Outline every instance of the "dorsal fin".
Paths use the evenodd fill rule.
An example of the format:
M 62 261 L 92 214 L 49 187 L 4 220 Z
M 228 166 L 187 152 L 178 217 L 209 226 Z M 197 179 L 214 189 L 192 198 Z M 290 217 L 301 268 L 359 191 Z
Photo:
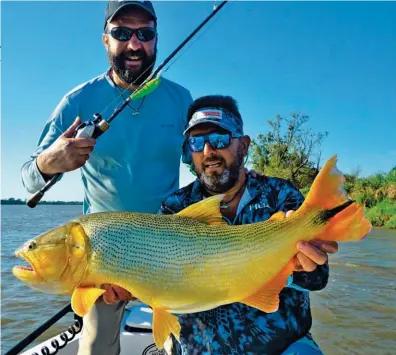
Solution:
M 196 203 L 188 207 L 177 213 L 178 216 L 194 219 L 206 224 L 213 225 L 228 225 L 222 218 L 220 210 L 220 203 L 224 196 L 224 194 L 220 194 L 208 198 L 202 201 Z

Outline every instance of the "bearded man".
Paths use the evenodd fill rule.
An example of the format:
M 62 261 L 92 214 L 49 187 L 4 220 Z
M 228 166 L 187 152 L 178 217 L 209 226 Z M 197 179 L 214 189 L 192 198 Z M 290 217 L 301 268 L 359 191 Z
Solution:
M 229 225 L 239 225 L 265 221 L 278 211 L 287 212 L 287 217 L 303 203 L 303 195 L 289 181 L 274 177 L 262 176 L 245 169 L 244 163 L 250 144 L 250 137 L 244 134 L 242 117 L 235 100 L 229 96 L 214 95 L 199 98 L 193 102 L 189 109 L 183 154 L 183 161 L 191 166 L 197 177 L 195 181 L 172 194 L 162 203 L 159 214 L 174 214 L 193 204 L 213 195 L 224 194 L 220 207 L 223 218 Z M 181 332 L 179 342 L 172 335 L 165 344 L 168 355 L 210 354 L 215 355 L 231 354 L 246 355 L 319 355 L 323 353 L 313 339 L 310 332 L 312 322 L 309 298 L 309 291 L 321 290 L 327 285 L 329 271 L 327 254 L 337 252 L 338 247 L 337 243 L 316 240 L 310 243 L 299 242 L 297 246 L 299 251 L 296 257 L 296 268 L 287 286 L 281 291 L 279 310 L 273 313 L 266 313 L 241 303 L 228 304 L 205 312 L 178 315 L 181 326 Z
M 80 168 L 84 191 L 83 213 L 109 211 L 126 211 L 155 213 L 164 198 L 178 189 L 181 149 L 188 108 L 192 101 L 191 93 L 183 87 L 162 77 L 158 87 L 150 94 L 140 99 L 134 100 L 120 113 L 108 132 L 97 140 L 90 138 L 73 138 L 74 131 L 81 122 L 92 120 L 93 113 L 100 112 L 104 118 L 109 117 L 114 111 L 152 72 L 156 59 L 158 39 L 157 30 L 157 18 L 151 1 L 109 1 L 106 8 L 104 31 L 102 38 L 111 67 L 104 73 L 76 87 L 64 96 L 46 123 L 35 151 L 22 168 L 22 182 L 31 194 L 43 187 L 52 176 Z M 100 301 L 85 318 L 78 355 L 116 355 L 120 353 L 120 326 L 126 302 L 118 302 L 112 306 Z

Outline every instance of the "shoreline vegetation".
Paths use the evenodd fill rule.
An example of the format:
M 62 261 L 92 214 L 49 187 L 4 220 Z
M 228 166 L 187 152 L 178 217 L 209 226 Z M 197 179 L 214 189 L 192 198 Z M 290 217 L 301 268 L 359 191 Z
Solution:
M 349 198 L 365 206 L 365 214 L 374 227 L 383 227 L 391 229 L 396 229 L 396 166 L 387 173 L 379 173 L 366 177 L 358 178 L 358 172 L 350 174 L 344 174 L 345 178 L 344 188 Z M 305 196 L 309 190 L 308 186 L 300 190 Z
M 306 196 L 316 176 L 320 170 L 320 165 L 323 160 L 321 146 L 329 132 L 317 133 L 305 125 L 310 120 L 308 115 L 297 113 L 291 113 L 289 118 L 278 115 L 266 121 L 269 126 L 264 130 L 268 133 L 258 135 L 252 142 L 250 161 L 254 170 L 265 175 L 283 178 L 288 180 Z M 360 168 L 349 174 L 342 172 L 345 177 L 344 188 L 349 198 L 365 206 L 366 208 L 365 214 L 374 226 L 396 229 L 396 165 L 388 172 L 381 172 L 365 177 L 360 177 Z

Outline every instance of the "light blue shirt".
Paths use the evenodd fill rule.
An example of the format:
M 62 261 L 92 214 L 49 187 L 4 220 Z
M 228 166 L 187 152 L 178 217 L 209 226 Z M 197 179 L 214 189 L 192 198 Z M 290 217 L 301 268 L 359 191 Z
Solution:
M 108 130 L 98 138 L 94 150 L 86 164 L 80 169 L 84 190 L 84 213 L 107 211 L 128 211 L 154 213 L 159 209 L 160 203 L 179 187 L 179 174 L 181 150 L 183 141 L 182 133 L 186 125 L 188 107 L 192 101 L 191 93 L 183 87 L 162 77 L 159 86 L 150 94 L 146 96 L 138 114 L 134 115 L 135 111 L 127 107 L 112 121 Z M 22 181 L 27 190 L 32 194 L 44 186 L 45 182 L 36 164 L 36 157 L 51 145 L 74 121 L 78 115 L 82 121 L 91 120 L 94 113 L 101 113 L 104 119 L 108 118 L 117 106 L 132 93 L 124 91 L 124 98 L 120 97 L 120 92 L 106 73 L 105 73 L 75 88 L 62 99 L 47 122 L 42 133 L 37 147 L 30 160 L 22 166 Z M 131 107 L 138 108 L 143 100 L 139 99 L 130 103 Z

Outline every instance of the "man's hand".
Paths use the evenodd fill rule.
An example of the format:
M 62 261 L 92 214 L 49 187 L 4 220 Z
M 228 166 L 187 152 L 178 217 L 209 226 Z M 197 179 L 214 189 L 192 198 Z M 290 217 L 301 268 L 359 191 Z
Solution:
M 124 289 L 120 287 L 112 285 L 105 284 L 101 286 L 103 287 L 102 288 L 107 291 L 102 296 L 105 303 L 109 304 L 113 304 L 118 302 L 121 301 L 127 301 L 136 300 L 136 297 L 132 296 L 131 293 Z
M 296 256 L 296 267 L 294 271 L 302 271 L 311 272 L 316 270 L 317 266 L 325 264 L 328 260 L 328 254 L 335 254 L 338 250 L 338 243 L 330 241 L 317 240 L 313 240 L 308 242 L 301 241 L 297 243 L 297 248 L 299 252 Z M 292 215 L 295 212 L 291 210 L 286 213 L 286 218 Z
M 57 173 L 61 173 L 74 170 L 84 165 L 88 159 L 90 154 L 93 150 L 96 140 L 92 138 L 73 138 L 73 134 L 75 130 L 81 122 L 79 116 L 70 127 L 47 149 L 40 154 L 37 158 L 37 165 L 42 174 L 53 175 Z

